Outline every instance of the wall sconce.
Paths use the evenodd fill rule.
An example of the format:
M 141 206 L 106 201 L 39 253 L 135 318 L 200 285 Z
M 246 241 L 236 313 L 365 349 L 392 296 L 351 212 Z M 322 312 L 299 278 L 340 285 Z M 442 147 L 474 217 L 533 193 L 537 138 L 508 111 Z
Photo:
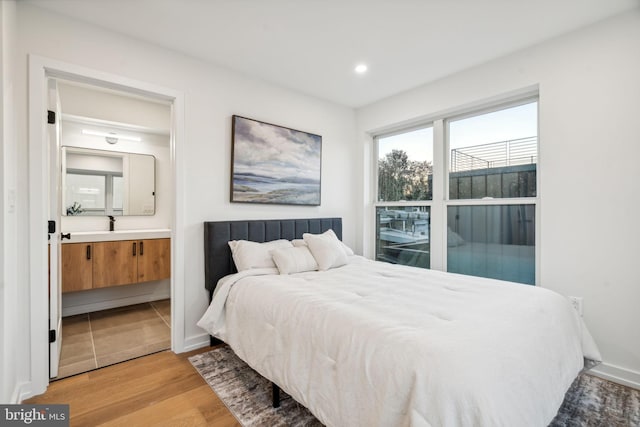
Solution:
M 141 138 L 139 137 L 128 135 L 124 135 L 112 132 L 104 132 L 82 129 L 82 134 L 88 135 L 105 137 L 107 141 L 112 144 L 117 143 L 119 139 L 137 142 L 141 142 Z
M 113 135 L 114 136 L 106 136 L 105 138 L 106 142 L 110 143 L 111 144 L 116 144 L 118 141 L 117 134 L 113 133 L 109 133 Z

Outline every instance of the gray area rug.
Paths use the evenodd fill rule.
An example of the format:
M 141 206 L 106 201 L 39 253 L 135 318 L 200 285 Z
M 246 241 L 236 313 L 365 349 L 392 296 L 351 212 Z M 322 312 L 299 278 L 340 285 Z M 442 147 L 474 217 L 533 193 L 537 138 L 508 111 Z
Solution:
M 281 406 L 277 408 L 272 408 L 272 390 L 271 383 L 252 369 L 233 353 L 227 345 L 208 352 L 192 356 L 188 359 L 234 416 L 244 427 L 253 426 L 278 427 L 291 426 L 323 426 L 308 410 L 285 393 L 281 391 Z
M 318 426 L 322 425 L 308 410 L 281 391 L 281 407 L 274 410 L 271 405 L 271 384 L 239 359 L 228 346 L 223 346 L 208 352 L 189 357 L 191 363 L 240 423 L 244 426 Z M 626 387 L 583 373 L 574 382 L 568 392 L 556 418 L 551 422 L 550 427 L 635 427 L 640 426 L 640 391 Z

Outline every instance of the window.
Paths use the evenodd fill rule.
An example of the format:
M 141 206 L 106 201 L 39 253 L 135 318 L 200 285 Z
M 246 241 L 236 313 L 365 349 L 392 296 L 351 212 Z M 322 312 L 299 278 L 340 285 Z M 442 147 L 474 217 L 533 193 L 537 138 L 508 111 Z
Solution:
M 430 211 L 429 206 L 385 206 L 376 208 L 376 259 L 382 261 L 426 268 L 430 268 L 430 241 L 429 237 Z
M 535 284 L 535 199 L 537 188 L 537 101 L 520 104 L 463 117 L 446 120 L 449 150 L 449 201 L 480 200 L 473 204 L 447 204 L 447 271 L 530 284 Z M 502 205 L 501 199 L 519 199 L 532 198 L 526 203 Z
M 91 175 L 80 173 L 68 173 L 66 179 L 66 184 L 67 188 L 65 205 L 69 210 L 77 203 L 85 209 L 98 210 L 104 210 L 106 199 L 106 180 L 104 175 Z
M 498 279 L 535 285 L 535 206 L 529 203 L 521 205 L 495 205 L 449 206 L 447 210 L 447 271 L 464 274 Z
M 122 215 L 123 211 L 123 195 L 124 191 L 122 174 L 109 172 L 76 170 L 68 169 L 65 179 L 65 201 L 66 215 Z
M 376 256 L 380 260 L 535 285 L 536 257 L 535 247 L 536 225 L 538 142 L 537 99 L 529 98 L 517 102 L 475 111 L 457 116 L 442 117 L 421 127 L 375 138 L 377 151 Z M 434 152 L 443 153 L 441 158 L 434 158 Z M 435 245 L 431 236 L 441 237 Z
M 377 150 L 378 174 L 376 220 L 376 259 L 401 264 L 430 268 L 430 204 L 433 197 L 432 191 L 433 185 L 433 127 L 422 127 L 378 138 Z
M 378 139 L 378 201 L 423 201 L 432 199 L 433 134 L 433 130 L 430 126 L 422 129 L 413 130 Z
M 123 202 L 124 192 L 124 177 L 120 176 L 113 175 L 113 209 L 117 214 L 122 215 L 124 206 Z
M 481 199 L 486 197 L 497 198 L 536 197 L 537 133 L 537 101 L 460 119 L 447 120 L 447 132 L 450 152 L 449 171 L 449 199 Z

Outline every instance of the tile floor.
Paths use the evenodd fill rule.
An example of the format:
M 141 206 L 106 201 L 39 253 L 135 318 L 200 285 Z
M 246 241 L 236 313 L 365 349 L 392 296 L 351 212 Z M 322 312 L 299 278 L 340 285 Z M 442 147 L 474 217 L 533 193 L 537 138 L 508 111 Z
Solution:
M 66 377 L 170 348 L 171 344 L 170 329 L 170 300 L 157 301 L 62 318 L 62 349 L 57 379 Z

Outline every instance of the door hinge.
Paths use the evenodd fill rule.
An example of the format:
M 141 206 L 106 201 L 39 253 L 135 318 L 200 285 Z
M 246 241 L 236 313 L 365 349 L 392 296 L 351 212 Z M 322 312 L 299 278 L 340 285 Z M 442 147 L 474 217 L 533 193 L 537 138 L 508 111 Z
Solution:
M 48 110 L 48 114 L 47 119 L 48 124 L 55 124 L 56 122 L 56 114 L 54 111 Z
M 48 223 L 48 233 L 51 234 L 55 233 L 56 229 L 56 222 L 52 220 L 49 220 Z
M 54 330 L 50 330 L 49 333 L 49 343 L 52 343 L 56 341 L 56 331 Z

